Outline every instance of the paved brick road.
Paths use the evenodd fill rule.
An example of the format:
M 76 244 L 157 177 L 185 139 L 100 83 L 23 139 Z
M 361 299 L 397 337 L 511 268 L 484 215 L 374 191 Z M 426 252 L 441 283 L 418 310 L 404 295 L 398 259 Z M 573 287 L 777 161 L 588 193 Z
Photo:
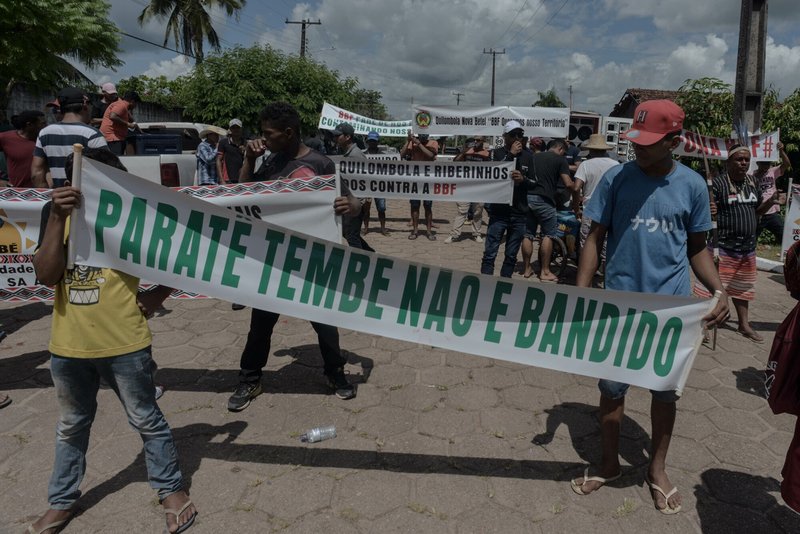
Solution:
M 567 481 L 599 456 L 595 380 L 343 330 L 342 343 L 349 356 L 348 372 L 359 383 L 358 398 L 343 402 L 327 394 L 313 331 L 304 321 L 283 317 L 277 329 L 262 394 L 246 411 L 232 415 L 224 407 L 235 384 L 239 357 L 248 327 L 249 310 L 233 312 L 225 301 L 167 302 L 169 314 L 151 321 L 159 379 L 169 389 L 160 403 L 177 438 L 182 467 L 201 515 L 191 533 L 254 532 L 416 533 L 683 532 L 800 532 L 799 518 L 782 505 L 779 493 L 780 470 L 795 418 L 773 416 L 761 394 L 760 374 L 770 344 L 756 345 L 729 331 L 721 331 L 716 353 L 702 348 L 680 407 L 669 463 L 672 479 L 682 491 L 685 511 L 671 518 L 657 513 L 643 484 L 649 436 L 649 393 L 635 388 L 630 392 L 622 442 L 624 477 L 588 498 L 573 494 Z M 46 488 L 52 462 L 56 410 L 46 351 L 50 322 L 49 305 L 0 306 L 0 319 L 10 336 L 0 345 L 0 390 L 10 392 L 15 402 L 0 413 L 0 532 L 22 532 L 26 523 L 46 508 Z M 99 414 L 94 425 L 81 506 L 85 511 L 71 523 L 66 532 L 162 532 L 164 516 L 146 480 L 140 440 L 130 429 L 111 390 L 101 390 Z M 444 245 L 454 205 L 434 204 L 439 240 L 407 240 L 407 202 L 389 202 L 389 238 L 372 232 L 366 239 L 381 252 L 477 273 L 482 246 L 468 240 Z M 793 305 L 778 276 L 760 273 L 752 318 L 768 338 Z M 298 441 L 303 430 L 322 424 L 336 424 L 339 437 L 309 446 Z

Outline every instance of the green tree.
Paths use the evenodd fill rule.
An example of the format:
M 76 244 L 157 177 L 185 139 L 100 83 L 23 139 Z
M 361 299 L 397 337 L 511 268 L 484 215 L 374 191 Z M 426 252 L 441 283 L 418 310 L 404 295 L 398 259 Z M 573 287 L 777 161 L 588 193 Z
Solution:
M 552 87 L 546 92 L 537 91 L 538 99 L 532 106 L 535 107 L 552 107 L 563 108 L 568 106 L 558 97 L 554 87 Z
M 688 80 L 679 88 L 676 103 L 683 108 L 686 115 L 684 122 L 685 129 L 702 135 L 727 138 L 731 136 L 732 127 L 733 95 L 730 85 L 716 78 L 706 77 L 694 80 Z
M 800 148 L 800 87 L 782 101 L 779 101 L 779 93 L 771 88 L 766 92 L 763 102 L 762 130 L 768 132 L 780 129 L 780 137 L 788 154 L 796 156 Z
M 169 109 L 183 107 L 180 97 L 180 87 L 185 81 L 185 77 L 179 77 L 173 80 L 168 80 L 165 76 L 151 77 L 140 75 L 120 80 L 117 87 L 119 94 L 123 94 L 128 91 L 136 91 L 140 96 L 144 102 L 149 102 L 157 104 Z
M 183 78 L 177 90 L 178 100 L 183 106 L 185 115 L 195 121 L 216 124 L 225 124 L 233 117 L 239 117 L 250 131 L 259 131 L 258 112 L 268 103 L 274 101 L 286 101 L 295 106 L 300 114 L 304 132 L 310 132 L 316 129 L 323 102 L 326 101 L 349 110 L 354 106 L 357 81 L 351 78 L 341 78 L 339 74 L 320 64 L 294 56 L 288 56 L 267 46 L 256 46 L 248 48 L 238 47 L 212 54 L 191 73 Z
M 102 0 L 3 0 L 0 4 L 0 80 L 4 90 L 0 92 L 0 109 L 5 110 L 14 84 L 23 83 L 51 90 L 67 83 L 74 83 L 78 73 L 65 58 L 77 60 L 91 68 L 101 67 L 112 68 L 122 64 L 117 56 L 119 39 L 116 26 L 107 19 L 109 4 Z
M 382 96 L 380 91 L 364 89 L 359 88 L 354 91 L 354 107 L 350 111 L 378 120 L 388 120 L 388 111 L 386 107 L 381 101 Z
M 164 45 L 166 46 L 171 35 L 177 48 L 187 54 L 194 56 L 197 65 L 204 60 L 204 42 L 207 40 L 214 50 L 220 50 L 220 39 L 213 26 L 211 16 L 207 8 L 218 8 L 224 10 L 228 17 L 234 16 L 238 22 L 240 10 L 244 7 L 246 0 L 150 0 L 149 5 L 143 9 L 137 20 L 142 25 L 153 18 L 161 20 L 166 19 Z

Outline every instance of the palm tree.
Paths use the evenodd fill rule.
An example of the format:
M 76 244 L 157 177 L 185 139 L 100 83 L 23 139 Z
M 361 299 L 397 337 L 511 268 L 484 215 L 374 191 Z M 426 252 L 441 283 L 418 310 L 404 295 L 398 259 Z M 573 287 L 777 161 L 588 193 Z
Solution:
M 138 22 L 141 26 L 152 18 L 164 19 L 168 17 L 165 34 L 164 44 L 166 47 L 171 34 L 177 48 L 183 52 L 194 57 L 197 64 L 201 63 L 204 57 L 203 46 L 206 39 L 214 49 L 220 49 L 220 39 L 213 26 L 211 16 L 207 9 L 217 7 L 224 10 L 228 16 L 235 16 L 238 21 L 240 11 L 244 6 L 247 0 L 150 0 L 150 4 L 144 8 L 138 18 Z

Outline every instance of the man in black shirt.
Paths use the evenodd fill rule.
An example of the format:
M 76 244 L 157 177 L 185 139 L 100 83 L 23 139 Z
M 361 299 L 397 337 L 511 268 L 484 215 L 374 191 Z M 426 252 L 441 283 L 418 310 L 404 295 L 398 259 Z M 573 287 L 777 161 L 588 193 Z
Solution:
M 557 236 L 557 218 L 556 197 L 558 184 L 562 183 L 567 191 L 571 193 L 575 208 L 579 205 L 579 194 L 573 181 L 570 177 L 568 162 L 564 156 L 567 149 L 565 140 L 555 139 L 550 142 L 547 150 L 533 155 L 533 178 L 528 185 L 527 194 L 529 213 L 527 231 L 522 244 L 522 254 L 524 266 L 524 275 L 527 279 L 534 273 L 531 264 L 533 241 L 536 236 L 537 226 L 541 226 L 542 239 L 539 256 L 541 267 L 539 279 L 544 282 L 555 282 L 559 279 L 549 270 L 553 247 L 551 239 Z
M 503 137 L 505 145 L 492 151 L 492 161 L 516 161 L 516 166 L 512 174 L 514 186 L 512 205 L 500 204 L 488 204 L 484 207 L 489 214 L 489 218 L 481 267 L 481 273 L 493 275 L 495 262 L 503 236 L 506 235 L 505 256 L 500 273 L 501 277 L 511 277 L 515 268 L 517 255 L 526 230 L 527 207 L 526 188 L 523 177 L 533 177 L 532 154 L 524 149 L 525 135 L 520 123 L 512 120 L 505 124 Z
M 262 138 L 248 141 L 239 182 L 269 181 L 281 178 L 307 177 L 335 174 L 336 170 L 334 163 L 327 157 L 311 149 L 301 142 L 299 113 L 290 105 L 282 102 L 268 104 L 260 113 Z M 280 315 L 273 311 L 253 309 L 248 337 L 240 362 L 239 385 L 228 401 L 229 411 L 241 411 L 248 407 L 251 400 L 262 392 L 261 382 L 262 370 L 269 356 L 271 335 Z M 343 367 L 347 360 L 341 353 L 337 327 L 311 322 L 313 329 L 317 332 L 320 349 L 324 362 L 324 372 L 332 389 L 339 398 L 348 399 L 356 396 L 355 387 L 346 380 Z M 345 187 L 341 195 L 335 199 L 333 208 L 338 215 L 357 215 L 361 208 L 360 202 Z M 252 170 L 256 159 L 267 151 L 272 152 L 255 174 Z
M 241 168 L 243 163 L 245 147 L 245 141 L 242 135 L 242 121 L 234 117 L 229 123 L 229 135 L 220 139 L 217 148 L 218 154 L 216 163 L 218 176 L 222 183 L 234 183 L 238 182 Z

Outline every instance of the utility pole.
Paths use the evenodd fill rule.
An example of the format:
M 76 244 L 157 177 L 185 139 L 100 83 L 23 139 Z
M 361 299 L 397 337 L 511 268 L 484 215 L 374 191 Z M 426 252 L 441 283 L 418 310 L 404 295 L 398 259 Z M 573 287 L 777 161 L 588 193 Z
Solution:
M 457 97 L 457 106 L 461 105 L 460 104 L 460 97 L 465 95 L 464 94 L 464 93 L 453 91 L 452 94 Z
M 767 8 L 768 0 L 742 0 L 734 98 L 733 120 L 735 125 L 743 119 L 750 133 L 760 130 L 762 117 L 762 104 L 764 88 L 765 59 L 767 26 Z
M 568 87 L 569 91 L 569 109 L 572 110 L 573 106 L 573 89 L 571 83 Z
M 307 42 L 306 35 L 306 25 L 321 25 L 321 19 L 315 22 L 304 19 L 300 21 L 289 21 L 288 18 L 285 21 L 286 24 L 301 24 L 301 40 L 300 57 L 305 59 Z
M 494 106 L 495 102 L 495 75 L 496 55 L 501 54 L 505 54 L 505 48 L 501 51 L 497 51 L 491 47 L 488 51 L 484 48 L 483 53 L 492 55 L 492 77 L 491 100 L 491 105 Z

